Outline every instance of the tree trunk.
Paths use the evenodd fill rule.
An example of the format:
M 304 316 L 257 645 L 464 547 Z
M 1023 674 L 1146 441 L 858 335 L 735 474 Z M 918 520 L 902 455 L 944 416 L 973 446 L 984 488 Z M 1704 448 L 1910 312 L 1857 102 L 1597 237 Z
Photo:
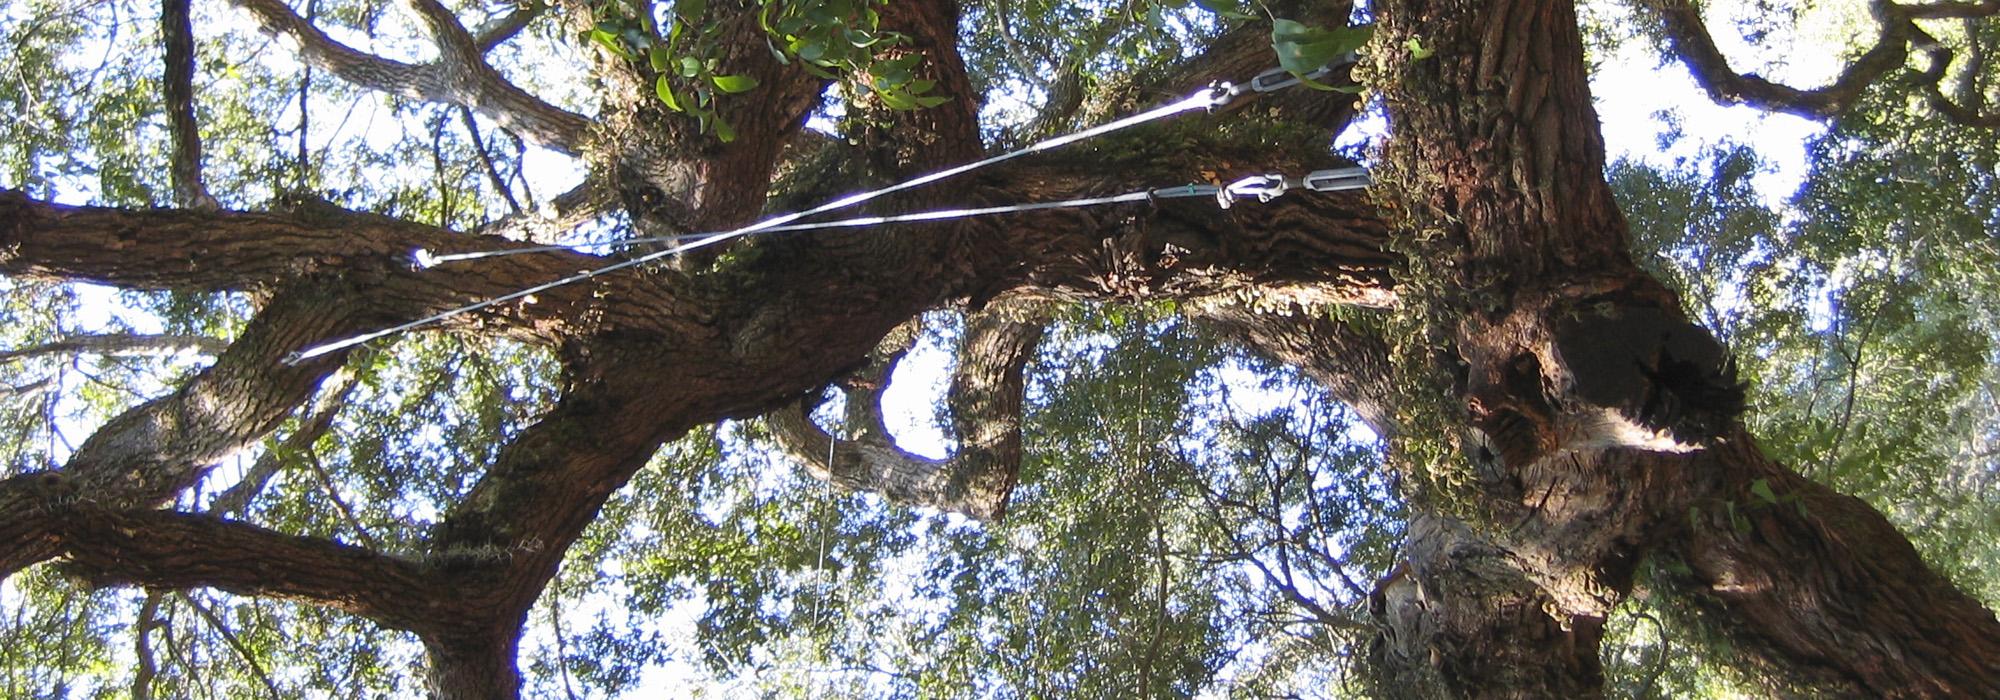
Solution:
M 1589 96 L 1574 8 L 1565 0 L 1392 0 L 1379 6 L 1378 47 L 1422 46 L 1431 56 L 1386 47 L 1374 55 L 1393 129 L 1381 178 L 1403 203 L 1410 273 L 1398 279 L 1402 318 L 1415 339 L 1398 348 L 1400 368 L 1435 379 L 1406 390 L 1396 448 L 1414 504 L 1429 514 L 1411 529 L 1406 572 L 1378 594 L 1377 674 L 1394 688 L 1422 687 L 1468 696 L 1574 696 L 1602 692 L 1596 651 L 1604 619 L 1628 594 L 1637 562 L 1656 552 L 1681 555 L 1695 573 L 1677 589 L 1748 646 L 1747 662 L 1790 672 L 1758 676 L 1773 688 L 1890 697 L 1992 697 L 2000 671 L 2000 621 L 1929 570 L 1878 513 L 1856 500 L 1833 494 L 1770 462 L 1739 425 L 1744 393 L 1720 344 L 1685 318 L 1677 298 L 1629 259 L 1627 229 L 1603 179 L 1603 146 Z
M 1382 626 L 1369 651 L 1372 688 L 1378 696 L 1399 698 L 1472 697 L 1573 698 L 1600 696 L 1604 679 L 1597 651 L 1602 635 L 1602 619 L 1552 614 L 1557 604 L 1508 559 L 1511 553 L 1479 538 L 1460 523 L 1432 516 L 1413 518 L 1404 552 L 1406 561 L 1371 595 L 1370 612 Z
M 491 634 L 479 636 L 425 637 L 424 641 L 430 663 L 426 673 L 430 696 L 436 700 L 513 700 L 520 697 L 521 678 L 517 664 L 519 624 L 509 628 L 491 630 Z

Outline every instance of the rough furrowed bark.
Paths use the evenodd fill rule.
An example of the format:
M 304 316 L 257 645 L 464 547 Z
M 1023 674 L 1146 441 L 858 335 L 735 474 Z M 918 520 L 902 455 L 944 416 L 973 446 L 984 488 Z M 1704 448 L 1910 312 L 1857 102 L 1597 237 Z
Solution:
M 1653 548 L 1680 541 L 1725 606 L 1781 652 L 1781 665 L 1827 665 L 1857 688 L 1894 695 L 1982 696 L 1984 685 L 1942 685 L 1967 676 L 1988 683 L 2000 665 L 1981 642 L 1948 662 L 1967 672 L 1918 671 L 1927 686 L 1882 670 L 1890 661 L 1935 653 L 1936 642 L 1869 629 L 1891 622 L 1983 641 L 1996 635 L 1993 619 L 1928 571 L 1880 518 L 1851 500 L 1823 504 L 1825 512 L 1850 516 L 1775 527 L 1766 542 L 1716 536 L 1713 525 L 1686 522 L 1751 491 L 1747 475 L 1771 472 L 1736 420 L 1744 401 L 1730 360 L 1710 335 L 1687 322 L 1673 296 L 1629 260 L 1626 227 L 1603 182 L 1603 146 L 1589 102 L 1572 6 L 1547 0 L 1472 3 L 1405 0 L 1381 5 L 1377 42 L 1434 50 L 1426 59 L 1395 50 L 1374 55 L 1395 132 L 1386 152 L 1386 178 L 1406 203 L 1410 272 L 1399 289 L 1403 314 L 1418 314 L 1420 333 L 1398 351 L 1412 369 L 1442 378 L 1446 401 L 1413 392 L 1403 435 L 1430 433 L 1441 451 L 1403 442 L 1418 505 L 1467 526 L 1413 530 L 1409 547 L 1418 593 L 1385 591 L 1382 648 L 1410 663 L 1380 669 L 1387 678 L 1424 676 L 1452 695 L 1559 696 L 1600 692 L 1595 647 L 1604 616 L 1625 597 L 1636 562 Z M 1544 654 L 1474 653 L 1507 637 L 1564 641 Z M 1901 581 L 1865 574 L 1883 556 L 1904 568 Z M 1465 572 L 1446 575 L 1423 559 L 1440 550 Z M 1867 653 L 1837 653 L 1826 640 L 1867 639 Z M 1797 480 L 1771 474 L 1772 489 Z M 1736 580 L 1768 581 L 1744 590 Z
M 1668 550 L 1692 571 L 1669 579 L 1668 585 L 1698 612 L 1692 621 L 1721 631 L 1737 645 L 1733 660 L 1752 672 L 1745 675 L 1778 691 L 1898 698 L 2000 696 L 2000 624 L 1989 610 L 1928 568 L 1911 545 L 1878 511 L 1858 499 L 1833 492 L 1768 460 L 1746 434 L 1715 450 L 1715 469 L 1704 475 L 1714 488 L 1687 508 L 1689 536 Z
M 510 700 L 520 697 L 521 678 L 517 663 L 519 635 L 517 622 L 514 627 L 496 627 L 481 635 L 467 637 L 427 636 L 424 640 L 430 661 L 426 676 L 427 686 L 433 700 Z
M 167 0 L 162 3 L 161 23 L 165 62 L 163 89 L 172 148 L 171 171 L 175 203 L 180 207 L 213 210 L 220 205 L 207 191 L 202 178 L 202 151 L 194 102 L 193 79 L 195 69 L 194 42 L 191 20 L 191 0 Z
M 1976 684 L 1917 686 L 1880 662 L 1812 643 L 1898 620 L 1980 641 L 1993 625 L 1935 577 L 1887 581 L 1855 556 L 1922 570 L 1879 519 L 1772 516 L 1763 540 L 1724 537 L 1713 523 L 1688 522 L 1688 506 L 1748 492 L 1755 447 L 1728 432 L 1740 398 L 1717 346 L 1680 316 L 1674 299 L 1630 264 L 1622 219 L 1610 203 L 1571 10 L 1564 2 L 1434 3 L 1392 0 L 1381 7 L 1381 45 L 1429 47 L 1430 60 L 1388 50 L 1376 66 L 1397 130 L 1385 169 L 1421 244 L 1393 240 L 1374 203 L 1355 195 L 1297 196 L 1228 212 L 1184 201 L 1118 210 L 1040 214 L 976 223 L 750 240 L 722 255 L 557 290 L 448 323 L 452 329 L 529 338 L 558 348 L 566 386 L 555 408 L 518 434 L 433 533 L 421 564 L 180 514 L 127 512 L 168 495 L 208 458 L 265 432 L 310 390 L 284 374 L 290 404 L 231 396 L 259 408 L 192 446 L 166 441 L 172 464 L 144 467 L 119 508 L 77 498 L 118 490 L 131 462 L 110 448 L 208 425 L 200 411 L 143 409 L 78 452 L 103 465 L 68 476 L 15 478 L 1 487 L 0 550 L 31 561 L 72 550 L 78 571 L 99 582 L 223 588 L 321 601 L 418 632 L 432 656 L 431 687 L 439 697 L 515 697 L 521 679 L 514 657 L 525 614 L 599 507 L 666 441 L 697 425 L 781 408 L 864 365 L 885 334 L 925 309 L 966 298 L 977 304 L 1025 286 L 1056 298 L 1124 299 L 1222 297 L 1303 312 L 1327 303 L 1415 306 L 1432 313 L 1439 364 L 1419 368 L 1457 381 L 1438 422 L 1413 424 L 1386 384 L 1405 338 L 1373 337 L 1319 316 L 1218 315 L 1235 336 L 1322 379 L 1387 433 L 1452 430 L 1467 458 L 1450 466 L 1471 497 L 1465 524 L 1432 513 L 1412 528 L 1408 569 L 1377 596 L 1381 666 L 1412 689 L 1509 697 L 1598 693 L 1596 648 L 1604 615 L 1624 596 L 1636 558 L 1676 536 L 1705 590 L 1694 596 L 1760 625 L 1773 663 L 1823 663 L 1845 687 L 1940 695 Z M 334 270 L 355 290 L 312 341 L 352 331 L 341 324 L 399 322 L 602 264 L 584 255 L 516 256 L 413 272 L 406 261 L 412 247 L 453 253 L 511 245 L 373 217 L 117 211 L 51 205 L 0 192 L 0 272 L 158 288 L 265 290 Z M 599 58 L 613 100 L 586 153 L 637 223 L 670 232 L 743 223 L 761 211 L 777 150 L 818 94 L 820 82 L 774 62 L 742 16 L 724 70 L 758 78 L 762 100 L 722 101 L 741 138 L 726 146 L 657 104 L 643 68 Z M 1305 156 L 1222 150 L 1159 131 L 1076 155 L 1021 163 L 884 205 L 960 205 L 1060 198 L 1332 165 Z M 939 1 L 884 5 L 884 28 L 906 34 L 949 104 L 934 110 L 878 113 L 844 161 L 834 194 L 979 156 L 976 105 L 956 54 L 957 6 Z M 436 2 L 418 3 L 448 57 L 434 66 L 397 65 L 338 46 L 278 4 L 241 0 L 320 62 L 360 85 L 467 104 L 483 98 L 476 55 L 514 29 L 469 34 Z M 984 352 L 983 379 L 953 393 L 968 415 L 1018 413 L 1020 366 L 1032 334 L 1012 332 Z M 378 601 L 310 574 L 315 560 L 409 581 L 397 601 Z M 1272 105 L 1304 119 L 1343 119 L 1351 103 L 1301 92 Z M 1001 420 L 960 434 L 972 451 L 1018 451 L 1018 425 Z M 1875 658 L 1904 659 L 1936 651 L 1902 630 L 1865 636 Z M 243 355 L 277 377 L 275 358 L 304 340 L 237 344 L 211 374 Z M 1210 75 L 1262 41 L 1242 42 L 1188 73 Z M 1847 514 L 1844 504 L 1812 496 L 1805 513 Z M 1838 599 L 1838 605 L 1802 626 L 1806 601 Z M 274 569 L 242 553 L 257 549 L 289 553 Z M 1959 656 L 1973 682 L 1996 665 Z M 1780 555 L 1824 551 L 1817 570 Z M 1843 544 L 1857 533 L 1892 544 L 1860 549 Z M 593 3 L 576 2 L 567 16 L 588 25 Z M 1774 583 L 1752 590 L 1733 584 L 1762 575 Z M 1770 475 L 1782 493 L 1811 489 Z M 1891 591 L 1862 600 L 1856 584 Z M 259 379 L 217 384 L 236 392 Z
M 44 502 L 63 556 L 59 569 L 94 586 L 134 585 L 155 588 L 209 587 L 244 595 L 300 600 L 351 612 L 396 629 L 423 631 L 438 627 L 446 599 L 427 567 L 415 562 L 332 541 L 288 535 L 207 515 L 143 510 L 118 511 L 101 507 L 58 476 L 41 475 Z
M 1379 584 L 1370 598 L 1370 612 L 1380 627 L 1369 649 L 1371 691 L 1383 698 L 1432 698 L 1444 696 L 1512 698 L 1577 698 L 1601 696 L 1603 675 L 1597 651 L 1602 635 L 1602 619 L 1564 615 L 1540 586 L 1528 579 L 1510 552 L 1483 539 L 1456 522 L 1431 516 L 1418 516 L 1411 522 L 1404 550 L 1405 563 Z

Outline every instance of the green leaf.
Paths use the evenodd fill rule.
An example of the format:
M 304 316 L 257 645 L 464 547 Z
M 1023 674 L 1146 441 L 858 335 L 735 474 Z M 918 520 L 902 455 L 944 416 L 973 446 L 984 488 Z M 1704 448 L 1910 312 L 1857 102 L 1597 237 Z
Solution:
M 1424 47 L 1417 37 L 1412 37 L 1405 41 L 1405 45 L 1414 60 L 1421 60 L 1429 58 L 1435 54 L 1435 50 Z
M 920 107 L 925 108 L 932 108 L 948 102 L 949 98 L 939 95 L 927 95 L 913 97 L 914 102 Z
M 1758 498 L 1768 504 L 1774 504 L 1778 503 L 1778 499 L 1769 484 L 1768 480 L 1759 478 L 1753 481 L 1750 486 L 1750 491 Z
M 1321 29 L 1292 20 L 1279 18 L 1273 20 L 1272 44 L 1281 66 L 1296 74 L 1310 73 L 1324 66 L 1345 53 L 1357 50 L 1372 36 L 1372 27 L 1345 27 L 1333 29 Z
M 838 80 L 839 76 L 816 65 L 811 63 L 804 63 L 800 65 L 806 72 L 818 78 L 826 80 Z
M 1242 11 L 1242 6 L 1235 0 L 1194 0 L 1196 5 L 1208 11 L 1229 19 L 1249 19 L 1253 16 Z
M 685 56 L 680 59 L 678 69 L 679 74 L 684 77 L 693 77 L 699 74 L 701 70 L 701 63 L 698 58 L 691 56 Z
M 706 11 L 706 0 L 676 0 L 675 7 L 676 13 L 691 20 L 698 18 Z
M 715 132 L 717 136 L 722 142 L 727 143 L 733 142 L 736 138 L 736 133 L 730 123 L 726 120 L 718 116 L 714 121 Z
M 891 109 L 900 111 L 916 109 L 916 101 L 904 94 L 899 90 L 877 90 L 876 93 L 883 104 Z
M 726 93 L 734 94 L 746 92 L 753 89 L 758 85 L 758 81 L 753 77 L 745 75 L 715 75 L 711 79 L 718 89 Z
M 827 49 L 823 35 L 816 38 L 809 35 L 792 41 L 789 49 L 802 60 L 809 62 L 818 62 L 827 55 Z
M 662 75 L 656 81 L 656 92 L 658 96 L 668 109 L 677 112 L 684 111 L 677 96 L 671 86 L 668 76 Z
M 628 59 L 632 58 L 632 54 L 622 43 L 616 34 L 601 28 L 594 28 L 588 34 L 590 40 L 617 56 Z
M 672 62 L 670 52 L 664 48 L 653 48 L 647 52 L 649 63 L 652 69 L 656 72 L 663 72 L 669 69 Z

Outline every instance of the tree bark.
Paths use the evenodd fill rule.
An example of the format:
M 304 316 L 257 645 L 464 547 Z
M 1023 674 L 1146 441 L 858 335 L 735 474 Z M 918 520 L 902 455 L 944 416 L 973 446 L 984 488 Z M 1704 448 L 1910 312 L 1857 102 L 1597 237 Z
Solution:
M 1395 130 L 1379 174 L 1403 235 L 1393 239 L 1378 203 L 1358 195 L 1289 196 L 1246 213 L 1174 201 L 1149 208 L 1048 213 L 990 221 L 745 241 L 723 256 L 557 290 L 453 320 L 449 328 L 556 347 L 565 385 L 556 407 L 516 435 L 430 537 L 420 561 L 188 514 L 148 512 L 223 455 L 271 432 L 338 363 L 332 359 L 292 366 L 281 361 L 304 344 L 410 319 L 603 264 L 589 255 L 520 256 L 412 272 L 408 252 L 494 250 L 514 244 L 340 210 L 268 215 L 63 207 L 0 191 L 0 273 L 157 289 L 253 291 L 270 302 L 215 366 L 172 396 L 130 411 L 93 436 L 64 471 L 0 482 L 0 572 L 63 554 L 76 573 L 104 585 L 201 586 L 314 601 L 418 633 L 432 654 L 431 689 L 440 697 L 515 697 L 521 679 L 514 657 L 524 615 L 597 510 L 668 439 L 722 418 L 764 415 L 855 371 L 891 330 L 928 308 L 1026 289 L 1056 299 L 1197 300 L 1207 321 L 1322 380 L 1396 444 L 1420 516 L 1410 530 L 1407 566 L 1373 600 L 1382 632 L 1372 651 L 1385 689 L 1470 695 L 1565 696 L 1601 693 L 1597 650 L 1604 618 L 1623 598 L 1641 557 L 1677 553 L 1694 572 L 1679 588 L 1772 667 L 1803 668 L 1799 683 L 1847 692 L 1910 695 L 1992 695 L 2000 623 L 1924 567 L 1880 516 L 1770 464 L 1738 426 L 1742 395 L 1720 346 L 1681 315 L 1678 300 L 1631 263 L 1624 221 L 1609 197 L 1572 6 L 1561 0 L 1386 0 L 1373 63 Z M 607 60 L 597 66 L 611 97 L 596 125 L 518 93 L 478 57 L 523 20 L 471 34 L 435 2 L 417 2 L 443 57 L 425 66 L 390 62 L 337 44 L 278 2 L 239 0 L 269 28 L 298 38 L 304 57 L 362 86 L 473 107 L 549 146 L 587 154 L 603 179 L 584 194 L 615 191 L 636 223 L 671 231 L 739 224 L 762 211 L 779 148 L 816 100 L 821 82 L 769 58 L 748 14 L 735 18 L 727 71 L 758 77 L 764 99 L 721 102 L 744 139 L 724 146 L 657 104 L 642 70 Z M 1283 152 L 1166 132 L 1103 143 L 1097 152 L 1016 164 L 896 202 L 972 204 L 1104 194 L 1207 178 L 1322 167 L 1323 142 Z M 804 188 L 851 192 L 855 180 L 913 174 L 980 155 L 976 102 L 957 50 L 958 6 L 920 0 L 883 6 L 884 28 L 905 34 L 949 103 L 934 110 L 871 113 L 861 149 L 830 152 L 845 165 Z M 955 394 L 1015 414 L 1032 333 L 997 334 L 980 378 Z M 1303 92 L 1272 101 L 1272 112 L 1315 123 L 1351 113 L 1351 101 Z M 961 437 L 1003 465 L 1018 451 L 1018 425 L 1002 420 Z M 1317 313 L 1328 304 L 1397 308 L 1380 335 Z M 1759 481 L 1805 507 L 1750 509 L 1747 534 L 1718 505 L 1752 503 Z M 1241 36 L 1182 76 L 1209 75 L 1267 47 Z M 997 516 L 1012 474 L 1002 472 L 981 501 Z M 567 16 L 588 23 L 592 3 L 575 2 Z
M 513 700 L 520 697 L 521 678 L 517 662 L 519 632 L 518 621 L 513 629 L 492 629 L 486 636 L 468 637 L 423 638 L 431 665 L 427 670 L 427 686 L 434 700 Z
M 1988 695 L 2000 668 L 2000 622 L 1927 569 L 1878 514 L 1857 501 L 1833 496 L 1769 462 L 1739 425 L 1743 392 L 1719 343 L 1684 317 L 1677 299 L 1629 259 L 1626 226 L 1603 181 L 1603 147 L 1588 94 L 1574 9 L 1562 0 L 1453 1 L 1393 0 L 1379 6 L 1378 46 L 1421 46 L 1435 54 L 1388 50 L 1373 54 L 1393 126 L 1384 169 L 1416 236 L 1398 295 L 1422 335 L 1403 360 L 1436 378 L 1447 400 L 1405 391 L 1408 405 L 1430 408 L 1399 413 L 1401 436 L 1399 450 L 1413 498 L 1437 523 L 1410 531 L 1409 573 L 1377 597 L 1384 632 L 1376 644 L 1385 679 L 1424 676 L 1455 696 L 1560 696 L 1601 693 L 1596 647 L 1604 618 L 1629 592 L 1636 563 L 1652 553 L 1680 552 L 1697 572 L 1681 591 L 1722 614 L 1711 617 L 1759 642 L 1752 657 L 1803 672 L 1771 683 L 1841 693 L 1911 697 Z M 1751 502 L 1755 480 L 1800 496 L 1806 509 L 1762 508 L 1745 534 L 1714 520 Z M 1560 641 L 1541 653 L 1509 653 L 1502 639 Z M 1952 650 L 1914 629 L 1950 635 Z

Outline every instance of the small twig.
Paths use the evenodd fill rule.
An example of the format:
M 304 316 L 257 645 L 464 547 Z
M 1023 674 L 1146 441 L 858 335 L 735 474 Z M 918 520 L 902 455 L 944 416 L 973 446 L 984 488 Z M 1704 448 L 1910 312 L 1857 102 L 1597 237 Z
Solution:
M 272 698 L 279 699 L 287 697 L 277 686 L 266 670 L 254 657 L 249 649 L 217 615 L 185 592 L 181 592 L 177 595 L 192 608 L 205 621 L 246 664 L 254 675 L 261 681 Z

